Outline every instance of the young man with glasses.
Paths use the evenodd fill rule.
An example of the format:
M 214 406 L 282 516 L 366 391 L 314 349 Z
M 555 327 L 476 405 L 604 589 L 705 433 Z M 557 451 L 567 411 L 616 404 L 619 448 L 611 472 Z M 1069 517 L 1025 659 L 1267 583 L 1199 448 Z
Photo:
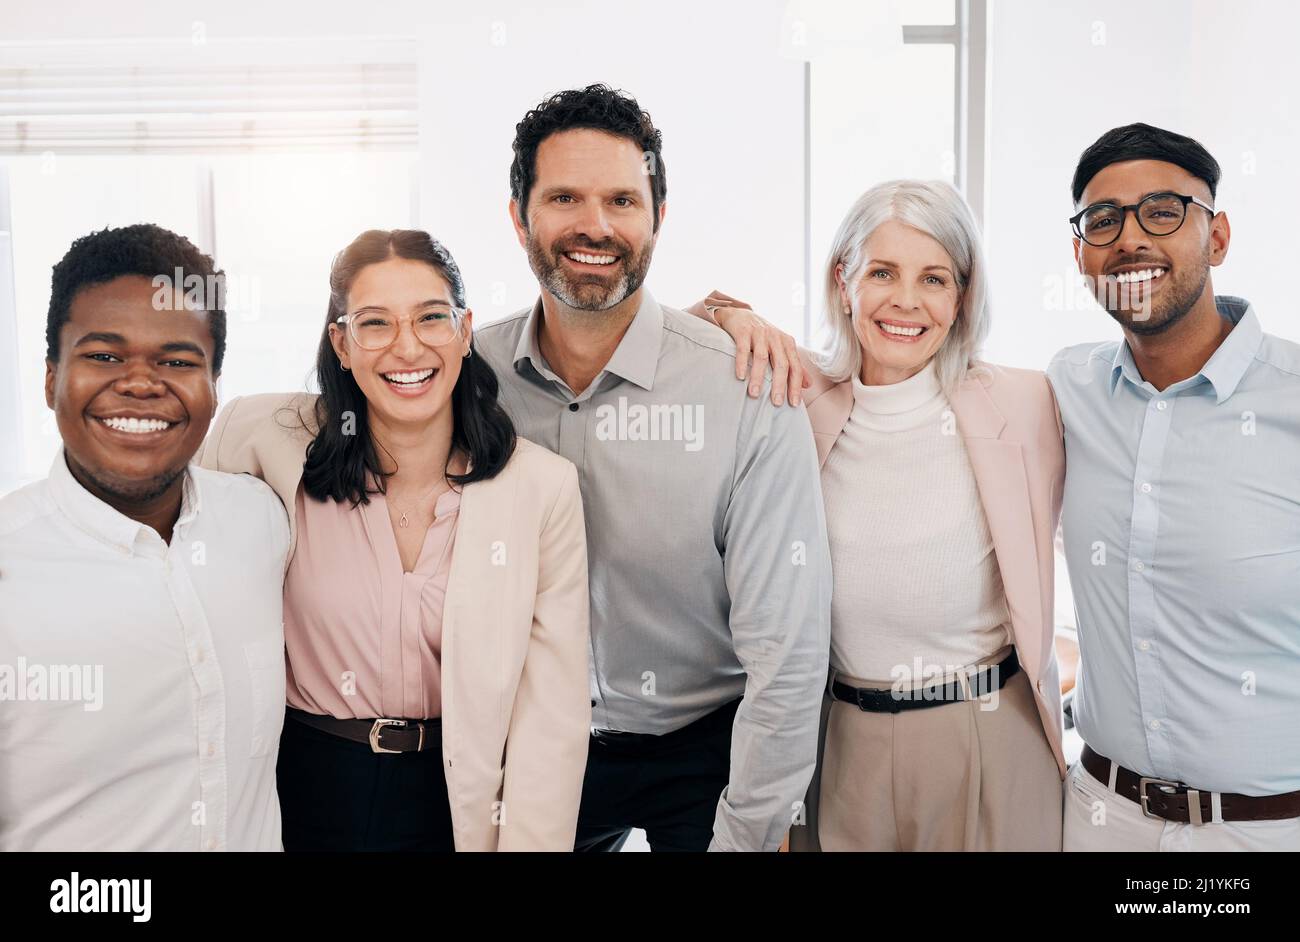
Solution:
M 1199 142 L 1143 123 L 1110 130 L 1082 154 L 1073 180 L 1075 257 L 1096 298 L 1123 329 L 1124 341 L 1068 347 L 1055 357 L 1048 371 L 1063 418 L 1067 456 L 1062 531 L 1077 613 L 1081 658 L 1074 718 L 1087 746 L 1066 782 L 1065 850 L 1300 850 L 1300 504 L 1300 346 L 1264 333 L 1248 301 L 1214 294 L 1210 269 L 1224 263 L 1231 238 L 1227 215 L 1213 208 L 1220 167 Z

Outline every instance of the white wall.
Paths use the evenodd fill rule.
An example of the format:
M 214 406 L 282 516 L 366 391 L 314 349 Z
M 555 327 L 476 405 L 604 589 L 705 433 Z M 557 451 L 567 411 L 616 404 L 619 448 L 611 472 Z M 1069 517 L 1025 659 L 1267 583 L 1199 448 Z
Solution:
M 1300 195 L 1293 156 L 1300 150 L 1300 63 L 1294 49 L 1300 29 L 1300 5 L 1270 0 L 1165 0 L 1046 3 L 1036 0 L 994 0 L 990 33 L 992 40 L 990 187 L 986 227 L 994 294 L 994 327 L 987 351 L 991 360 L 1042 369 L 1056 350 L 1070 343 L 1119 337 L 1118 326 L 1089 298 L 1075 272 L 1067 219 L 1073 214 L 1069 187 L 1079 154 L 1106 130 L 1140 120 L 1197 138 L 1218 160 L 1224 170 L 1216 205 L 1228 215 L 1234 233 L 1227 262 L 1211 274 L 1216 293 L 1244 295 L 1255 304 L 1266 331 L 1300 341 L 1300 321 L 1288 277 L 1300 232 Z M 1074 297 L 1065 305 L 1051 303 L 1063 284 Z
M 821 321 L 816 283 L 831 233 L 854 196 L 884 176 L 949 176 L 947 68 L 937 48 L 880 51 L 884 7 L 877 2 L 844 7 L 844 36 L 864 35 L 861 57 L 812 65 L 811 286 L 804 287 L 804 63 L 781 55 L 786 0 L 669 0 L 647 7 L 582 0 L 500 0 L 491 6 L 407 0 L 366 8 L 348 0 L 269 4 L 255 0 L 138 0 L 121 5 L 47 0 L 37 4 L 5 3 L 0 21 L 0 65 L 15 58 L 12 45 L 57 40 L 69 50 L 144 38 L 188 40 L 199 22 L 208 38 L 258 38 L 415 36 L 419 39 L 421 98 L 415 222 L 448 244 L 463 268 L 480 324 L 530 304 L 538 289 L 506 216 L 513 126 L 528 108 L 559 89 L 602 80 L 634 93 L 664 133 L 670 207 L 647 284 L 663 302 L 683 306 L 714 287 L 740 295 L 795 335 L 802 333 L 805 294 L 813 299 L 813 327 Z M 1225 168 L 1218 202 L 1234 225 L 1229 262 L 1213 274 L 1217 290 L 1252 298 L 1268 331 L 1300 339 L 1287 281 L 1300 201 L 1290 157 L 1300 151 L 1300 66 L 1291 46 L 1300 28 L 1300 6 L 1271 0 L 1166 0 L 1045 3 L 1034 0 L 992 0 L 987 239 L 993 272 L 994 327 L 987 355 L 1003 362 L 1040 368 L 1067 343 L 1117 336 L 1117 329 L 1084 292 L 1070 257 L 1068 185 L 1079 153 L 1105 129 L 1140 119 L 1200 138 Z M 23 297 L 18 330 L 1 340 L 0 363 L 22 362 L 19 380 L 30 456 L 49 435 L 39 384 L 44 298 Z M 58 225 L 80 233 L 104 223 L 72 186 L 58 198 L 14 192 L 14 205 L 57 205 Z M 15 234 L 13 258 L 26 272 L 45 271 L 54 262 Z M 315 335 L 324 285 L 303 282 L 303 331 Z M 410 225 L 411 212 L 387 213 L 375 188 L 366 225 Z M 926 21 L 925 2 L 891 3 L 901 21 Z M 218 263 L 240 263 L 239 246 L 218 247 Z M 307 364 L 284 361 L 285 375 L 301 376 Z M 26 474 L 43 474 L 45 460 L 24 461 Z
M 552 93 L 601 81 L 632 93 L 663 133 L 668 188 L 667 213 L 646 285 L 661 303 L 683 307 L 716 287 L 743 295 L 793 332 L 802 326 L 802 306 L 791 303 L 791 284 L 803 280 L 803 118 L 802 63 L 778 56 L 783 0 L 705 3 L 671 0 L 640 8 L 597 2 L 523 2 L 507 0 L 477 12 L 442 6 L 423 27 L 421 86 L 421 225 L 449 246 L 465 274 L 470 303 L 483 323 L 533 303 L 538 287 L 508 220 L 509 170 L 515 125 L 527 110 Z

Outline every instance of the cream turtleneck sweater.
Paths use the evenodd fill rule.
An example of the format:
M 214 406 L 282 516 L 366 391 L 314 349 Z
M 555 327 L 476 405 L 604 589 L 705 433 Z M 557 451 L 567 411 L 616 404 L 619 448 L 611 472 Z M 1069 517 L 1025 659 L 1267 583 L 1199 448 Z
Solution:
M 822 481 L 833 569 L 831 666 L 854 678 L 887 682 L 906 677 L 917 681 L 915 659 L 920 657 L 923 673 L 937 668 L 945 673 L 983 660 L 1009 643 L 1009 613 L 988 527 L 967 453 L 931 362 L 921 372 L 902 382 L 885 386 L 866 386 L 853 377 L 854 410 L 823 467 Z

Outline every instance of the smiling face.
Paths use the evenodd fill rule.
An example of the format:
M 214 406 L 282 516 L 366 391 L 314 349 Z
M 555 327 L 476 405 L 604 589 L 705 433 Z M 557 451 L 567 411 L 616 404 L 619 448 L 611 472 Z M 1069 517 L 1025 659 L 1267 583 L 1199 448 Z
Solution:
M 216 407 L 215 378 L 210 367 L 215 349 L 206 312 L 184 309 L 155 309 L 156 288 L 144 276 L 124 276 L 80 290 L 71 302 L 67 321 L 60 330 L 58 363 L 46 362 L 46 403 L 54 410 L 70 470 L 91 492 L 115 505 L 153 500 L 177 481 L 202 443 Z
M 542 142 L 536 151 L 535 182 L 528 198 L 526 227 L 517 202 L 511 202 L 511 214 L 520 243 L 526 249 L 531 266 L 542 287 L 574 310 L 605 311 L 617 305 L 637 291 L 645 280 L 657 236 L 650 181 L 641 152 L 631 140 L 593 129 L 576 129 L 555 133 Z M 659 206 L 660 222 L 666 206 Z
M 1142 335 L 1162 333 L 1182 319 L 1209 289 L 1209 267 L 1220 264 L 1226 253 L 1226 221 L 1191 203 L 1181 228 L 1166 236 L 1151 236 L 1139 225 L 1132 212 L 1125 213 L 1121 235 L 1110 245 L 1098 247 L 1074 238 L 1075 260 L 1099 303 L 1123 328 Z M 1089 181 L 1081 197 L 1079 209 L 1101 202 L 1134 205 L 1153 193 L 1170 192 L 1194 196 L 1213 206 L 1208 184 L 1173 163 L 1155 160 L 1132 160 L 1108 165 Z M 1218 229 L 1225 237 L 1221 246 L 1214 236 Z
M 915 228 L 893 219 L 876 227 L 863 248 L 863 265 L 854 284 L 845 283 L 843 271 L 837 270 L 842 303 L 851 306 L 854 328 L 863 352 L 862 381 L 868 385 L 880 385 L 903 381 L 923 369 L 943 344 L 957 316 L 960 300 L 955 264 L 937 240 Z
M 451 394 L 460 375 L 462 359 L 471 346 L 471 315 L 466 314 L 459 339 L 431 348 L 417 337 L 414 326 L 422 319 L 446 319 L 454 302 L 450 284 L 434 267 L 422 261 L 393 257 L 360 269 L 348 292 L 347 313 L 358 317 L 358 326 L 364 332 L 367 314 L 399 322 L 398 336 L 385 348 L 371 351 L 358 345 L 351 331 L 336 323 L 329 326 L 330 339 L 341 364 L 349 369 L 366 399 L 372 420 L 388 426 L 425 425 L 449 413 Z

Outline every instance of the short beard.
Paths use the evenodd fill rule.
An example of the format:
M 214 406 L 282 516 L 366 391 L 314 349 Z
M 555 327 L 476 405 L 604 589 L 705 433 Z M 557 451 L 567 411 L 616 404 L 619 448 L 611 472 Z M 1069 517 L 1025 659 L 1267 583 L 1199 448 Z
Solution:
M 185 472 L 186 467 L 168 470 L 145 480 L 133 481 L 98 474 L 77 463 L 76 468 L 80 476 L 91 484 L 99 497 L 114 507 L 128 506 L 146 504 L 157 499 L 167 492 Z
M 1198 270 L 1190 273 L 1186 281 L 1173 281 L 1168 285 L 1160 306 L 1152 311 L 1152 316 L 1145 320 L 1134 320 L 1130 313 L 1107 308 L 1107 312 L 1126 330 L 1138 336 L 1153 336 L 1161 334 L 1169 330 L 1185 318 L 1202 295 L 1209 276 L 1208 250 Z
M 564 271 L 558 253 L 545 249 L 529 229 L 526 250 L 531 267 L 540 284 L 556 298 L 574 310 L 601 312 L 614 308 L 636 292 L 644 282 L 653 253 L 653 239 L 636 255 L 629 254 L 620 247 L 587 247 L 594 251 L 609 251 L 620 256 L 619 264 L 623 266 L 623 275 L 610 286 L 588 282 L 575 284 Z

